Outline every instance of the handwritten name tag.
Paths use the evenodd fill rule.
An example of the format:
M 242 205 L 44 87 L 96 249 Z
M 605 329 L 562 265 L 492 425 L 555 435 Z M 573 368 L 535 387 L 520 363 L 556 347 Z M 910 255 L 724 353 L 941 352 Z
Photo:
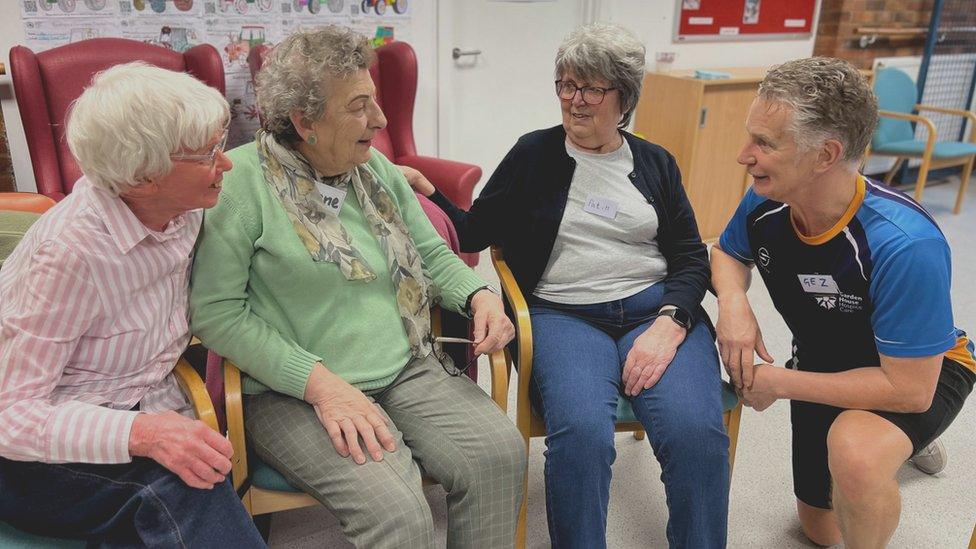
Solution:
M 805 292 L 809 293 L 826 294 L 839 294 L 840 292 L 836 283 L 831 275 L 809 274 L 798 274 L 799 281 Z
M 610 219 L 614 219 L 616 215 L 619 206 L 617 202 L 609 199 L 591 195 L 587 197 L 583 210 L 587 212 Z
M 316 182 L 316 187 L 322 196 L 327 210 L 337 216 L 338 216 L 345 199 L 347 191 L 343 190 L 324 184 L 320 182 Z

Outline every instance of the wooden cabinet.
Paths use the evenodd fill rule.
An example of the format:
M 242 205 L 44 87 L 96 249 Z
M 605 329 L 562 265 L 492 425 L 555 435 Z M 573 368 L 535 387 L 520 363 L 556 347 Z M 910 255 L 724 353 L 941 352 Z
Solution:
M 634 131 L 650 141 L 662 146 L 674 155 L 681 172 L 684 186 L 695 212 L 702 238 L 707 241 L 717 239 L 734 212 L 749 183 L 745 167 L 737 163 L 736 159 L 747 138 L 745 123 L 748 111 L 767 68 L 740 69 L 721 69 L 732 74 L 732 78 L 719 80 L 699 80 L 690 77 L 693 71 L 678 71 L 665 74 L 649 72 L 644 79 L 642 95 L 635 112 Z

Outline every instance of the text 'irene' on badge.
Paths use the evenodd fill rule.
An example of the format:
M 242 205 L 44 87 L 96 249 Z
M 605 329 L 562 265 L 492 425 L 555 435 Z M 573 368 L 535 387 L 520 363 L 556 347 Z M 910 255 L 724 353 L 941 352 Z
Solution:
M 586 202 L 583 209 L 587 212 L 610 219 L 614 219 L 618 210 L 618 203 L 610 199 L 594 196 L 587 196 Z
M 347 193 L 347 191 L 330 186 L 320 182 L 316 182 L 316 187 L 322 196 L 324 204 L 329 212 L 337 216 L 339 215 L 342 206 Z

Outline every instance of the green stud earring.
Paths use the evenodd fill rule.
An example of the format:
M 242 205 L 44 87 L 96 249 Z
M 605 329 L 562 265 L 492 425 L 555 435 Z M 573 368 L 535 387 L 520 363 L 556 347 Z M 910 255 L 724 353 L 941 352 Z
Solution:
M 316 145 L 317 142 L 317 138 L 315 134 L 310 134 L 306 139 L 307 143 L 312 146 Z

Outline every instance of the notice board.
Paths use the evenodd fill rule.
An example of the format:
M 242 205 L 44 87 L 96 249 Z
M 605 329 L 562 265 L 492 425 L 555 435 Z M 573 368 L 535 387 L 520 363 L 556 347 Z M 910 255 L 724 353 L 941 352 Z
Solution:
M 676 12 L 673 38 L 675 42 L 760 40 L 777 39 L 802 39 L 810 37 L 818 0 L 676 0 Z

